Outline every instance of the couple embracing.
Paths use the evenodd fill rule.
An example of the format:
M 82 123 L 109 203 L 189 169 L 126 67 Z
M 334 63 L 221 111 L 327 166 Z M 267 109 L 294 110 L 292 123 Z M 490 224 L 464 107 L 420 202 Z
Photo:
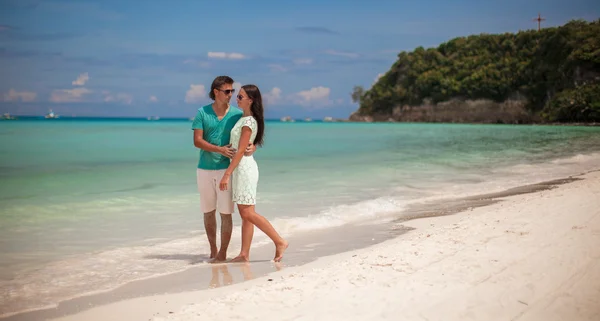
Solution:
M 252 155 L 258 146 L 262 146 L 265 126 L 262 98 L 258 87 L 254 85 L 243 85 L 236 97 L 239 109 L 228 104 L 235 92 L 233 79 L 227 76 L 219 76 L 213 81 L 209 95 L 214 102 L 199 109 L 192 125 L 194 133 L 194 145 L 201 150 L 197 171 L 197 181 L 202 210 L 204 214 L 204 223 L 211 250 L 210 257 L 214 263 L 225 261 L 233 227 L 232 214 L 236 202 L 242 221 L 241 238 L 242 242 L 240 254 L 232 262 L 248 262 L 255 225 L 275 243 L 275 262 L 280 262 L 288 244 L 277 232 L 266 218 L 255 212 L 257 186 L 259 175 L 258 166 Z M 217 228 L 216 211 L 221 215 L 221 248 L 217 249 L 216 234 Z

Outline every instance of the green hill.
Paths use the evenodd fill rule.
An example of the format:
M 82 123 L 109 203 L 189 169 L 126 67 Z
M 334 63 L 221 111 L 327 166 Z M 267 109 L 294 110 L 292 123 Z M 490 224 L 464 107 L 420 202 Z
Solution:
M 576 20 L 559 27 L 494 35 L 486 34 L 455 38 L 434 48 L 425 49 L 420 47 L 411 52 L 401 52 L 389 71 L 383 75 L 368 91 L 356 86 L 352 94 L 352 99 L 360 104 L 359 110 L 351 116 L 351 120 L 439 121 L 511 123 L 532 122 L 600 122 L 600 20 L 589 22 Z

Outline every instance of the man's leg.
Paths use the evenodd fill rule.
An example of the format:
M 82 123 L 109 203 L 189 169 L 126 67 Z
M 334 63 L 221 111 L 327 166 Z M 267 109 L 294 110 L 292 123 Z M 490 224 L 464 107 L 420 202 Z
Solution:
M 200 196 L 201 209 L 204 214 L 204 224 L 206 233 L 210 247 L 210 258 L 213 259 L 217 256 L 218 251 L 216 243 L 216 237 L 217 223 L 215 214 L 216 214 L 217 197 L 215 188 L 214 175 L 213 171 L 198 169 L 197 172 L 197 183 Z
M 216 258 L 217 261 L 225 261 L 227 257 L 227 252 L 229 244 L 231 239 L 233 226 L 232 219 L 232 214 L 221 214 L 221 245 L 220 249 Z
M 232 201 L 232 185 L 230 181 L 229 187 L 226 191 L 222 191 L 217 187 L 217 209 L 221 216 L 221 247 L 217 256 L 217 260 L 226 260 L 228 247 L 231 239 L 233 227 L 232 216 L 233 211 L 234 213 L 234 205 Z M 225 172 L 225 170 L 220 170 L 217 176 L 217 186 L 219 182 L 220 183 L 222 176 Z
M 210 258 L 213 259 L 217 256 L 218 248 L 217 250 L 216 237 L 217 223 L 216 219 L 215 210 L 211 211 L 213 212 L 204 213 L 204 224 L 207 237 L 209 242 L 210 248 Z

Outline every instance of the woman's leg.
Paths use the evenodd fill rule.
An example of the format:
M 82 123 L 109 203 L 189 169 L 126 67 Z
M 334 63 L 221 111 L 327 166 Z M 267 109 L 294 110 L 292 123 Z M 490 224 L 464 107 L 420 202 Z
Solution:
M 249 262 L 249 254 L 254 232 L 254 226 L 251 222 L 247 220 L 242 218 L 241 243 L 242 241 L 240 254 L 235 258 L 230 261 L 233 262 Z
M 255 212 L 255 205 L 244 205 L 238 204 L 238 208 L 243 220 L 247 220 L 248 221 L 257 227 L 267 235 L 274 243 L 276 247 L 276 251 L 274 259 L 275 262 L 279 262 L 288 246 L 288 242 L 283 239 L 277 232 L 266 218 Z

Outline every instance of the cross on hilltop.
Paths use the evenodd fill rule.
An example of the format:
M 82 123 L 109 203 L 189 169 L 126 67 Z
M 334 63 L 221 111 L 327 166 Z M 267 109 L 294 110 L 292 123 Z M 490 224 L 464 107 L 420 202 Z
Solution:
M 542 18 L 540 13 L 538 13 L 538 17 L 533 19 L 533 21 L 537 21 L 538 23 L 538 31 L 542 30 L 541 29 L 541 21 L 547 20 L 544 18 Z

